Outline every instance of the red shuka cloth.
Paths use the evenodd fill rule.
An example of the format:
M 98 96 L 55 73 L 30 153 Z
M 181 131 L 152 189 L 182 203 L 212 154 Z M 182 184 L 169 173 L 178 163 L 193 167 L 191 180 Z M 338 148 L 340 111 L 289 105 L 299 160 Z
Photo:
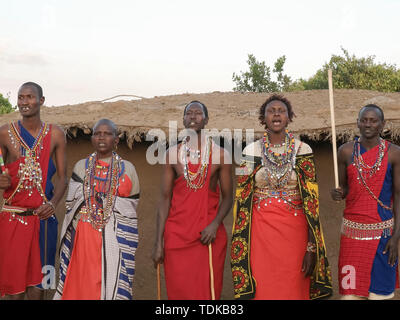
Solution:
M 77 226 L 72 254 L 66 277 L 62 296 L 62 300 L 101 300 L 102 270 L 102 233 L 94 229 L 90 223 L 80 220 Z
M 219 188 L 215 192 L 209 189 L 210 173 L 208 172 L 204 186 L 196 191 L 189 188 L 183 176 L 178 177 L 175 181 L 169 214 L 166 222 L 164 234 L 164 265 L 165 277 L 168 299 L 177 300 L 211 300 L 211 293 L 209 259 L 208 247 L 200 242 L 201 232 L 217 215 L 219 204 Z M 212 244 L 212 253 L 214 280 L 215 298 L 220 299 L 222 289 L 223 273 L 227 243 L 227 235 L 222 222 L 218 229 L 215 241 Z M 194 173 L 198 168 L 192 164 L 189 169 Z
M 342 235 L 340 245 L 340 251 L 338 264 L 339 286 L 339 293 L 342 295 L 355 295 L 368 297 L 371 277 L 371 273 L 373 262 L 380 240 L 360 240 L 352 239 Z M 356 166 L 350 164 L 347 168 L 347 177 L 349 192 L 346 198 L 346 207 L 344 211 L 344 218 L 355 222 L 368 224 L 381 222 L 382 220 L 379 215 L 377 201 L 373 199 L 364 186 L 357 179 L 358 175 Z M 379 197 L 384 181 L 387 169 L 388 161 L 388 153 L 386 152 L 381 164 L 380 170 L 375 173 L 372 179 L 366 181 L 368 186 L 375 196 Z M 373 165 L 378 157 L 379 145 L 362 154 L 364 162 L 368 165 Z M 354 267 L 355 272 L 355 288 L 351 288 L 347 285 L 343 286 L 342 281 L 347 284 L 348 266 Z
M 40 257 L 39 236 L 39 232 L 40 222 L 38 216 L 31 216 L 23 217 L 24 221 L 27 221 L 27 225 L 23 224 L 16 219 L 10 219 L 10 213 L 1 211 L 0 216 L 0 296 L 17 294 L 25 292 L 27 287 L 40 284 L 42 280 L 42 269 Z M 15 194 L 8 204 L 9 205 L 32 209 L 37 208 L 42 205 L 43 200 L 38 190 L 34 188 L 31 196 L 28 196 L 28 192 L 23 189 Z M 43 149 L 40 150 L 40 157 L 39 161 L 42 172 L 42 187 L 44 192 L 46 187 L 47 175 L 50 153 L 51 131 L 51 124 L 49 130 L 42 143 Z M 20 157 L 15 162 L 5 165 L 12 179 L 10 188 L 4 191 L 3 198 L 7 199 L 11 196 L 18 184 L 19 179 L 17 175 L 20 163 L 24 163 L 25 157 Z
M 305 277 L 305 273 L 301 271 L 308 240 L 308 224 L 303 210 L 297 210 L 297 216 L 293 215 L 295 211 L 276 199 L 272 199 L 271 203 L 266 204 L 268 200 L 261 201 L 259 209 L 257 203 L 253 203 L 253 213 L 252 217 L 250 259 L 253 276 L 257 284 L 257 289 L 255 295 L 254 300 L 310 300 L 310 277 Z

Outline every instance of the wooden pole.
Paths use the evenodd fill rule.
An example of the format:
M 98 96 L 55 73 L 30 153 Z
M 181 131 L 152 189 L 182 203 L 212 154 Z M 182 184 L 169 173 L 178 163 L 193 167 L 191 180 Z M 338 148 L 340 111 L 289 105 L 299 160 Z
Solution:
M 338 171 L 337 156 L 336 135 L 335 124 L 334 105 L 333 92 L 332 73 L 332 69 L 328 69 L 328 80 L 329 90 L 330 112 L 331 117 L 332 139 L 333 158 L 334 168 L 335 188 L 338 188 L 339 186 Z
M 212 249 L 211 242 L 208 246 L 209 254 L 209 261 L 210 275 L 211 293 L 211 299 L 214 300 L 215 300 L 215 296 L 214 281 L 214 273 L 213 269 L 212 254 Z
M 160 300 L 161 300 L 161 288 L 160 271 L 160 263 L 158 263 L 157 266 L 157 299 Z
M 44 264 L 46 267 L 47 263 L 47 255 L 48 237 L 48 219 L 46 219 L 44 223 L 45 227 L 44 231 L 45 235 L 44 242 Z M 44 290 L 43 299 L 46 300 L 47 300 L 47 294 L 49 290 L 49 288 L 43 288 Z M 43 282 L 42 285 L 43 287 Z

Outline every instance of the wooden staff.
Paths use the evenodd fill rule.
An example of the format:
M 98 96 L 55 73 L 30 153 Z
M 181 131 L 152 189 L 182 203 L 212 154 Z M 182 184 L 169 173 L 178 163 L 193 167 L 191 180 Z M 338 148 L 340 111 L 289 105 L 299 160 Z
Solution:
M 44 234 L 45 232 L 44 254 L 44 265 L 47 265 L 47 255 L 48 239 L 47 240 L 48 234 L 48 219 L 46 219 L 44 223 L 45 227 Z M 47 299 L 48 288 L 44 288 L 44 300 L 48 300 Z M 43 284 L 42 285 L 43 287 Z
M 333 158 L 334 168 L 335 188 L 339 188 L 338 170 L 337 157 L 336 136 L 335 124 L 334 107 L 333 93 L 332 74 L 332 69 L 328 69 L 328 80 L 329 90 L 330 110 L 331 118 L 332 138 Z
M 160 300 L 161 300 L 161 288 L 160 271 L 160 263 L 158 263 L 157 266 L 157 299 Z
M 215 296 L 214 281 L 214 273 L 213 269 L 212 254 L 212 249 L 211 242 L 208 246 L 209 256 L 209 262 L 210 274 L 211 292 L 211 299 L 214 300 L 215 300 Z

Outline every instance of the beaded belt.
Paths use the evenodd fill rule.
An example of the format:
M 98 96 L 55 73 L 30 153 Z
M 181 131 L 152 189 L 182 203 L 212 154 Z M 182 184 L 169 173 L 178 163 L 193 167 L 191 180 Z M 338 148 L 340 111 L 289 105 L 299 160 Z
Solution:
M 33 209 L 29 209 L 21 207 L 6 205 L 4 204 L 0 212 L 9 213 L 10 215 L 9 221 L 16 220 L 25 225 L 27 225 L 28 224 L 26 219 L 23 217 L 36 215 L 36 214 Z
M 91 222 L 91 220 L 89 218 L 88 213 L 85 206 L 82 206 L 79 212 L 80 216 L 80 218 L 82 221 L 83 222 Z
M 80 216 L 80 219 L 82 222 L 86 222 L 91 224 L 94 229 L 100 232 L 103 230 L 95 228 L 92 222 L 92 220 L 88 212 L 86 207 L 84 206 L 82 206 L 79 212 Z
M 343 221 L 341 231 L 343 235 L 350 238 L 358 240 L 376 240 L 380 239 L 383 235 L 385 238 L 391 235 L 392 233 L 394 222 L 393 218 L 388 220 L 377 223 L 369 224 L 359 223 L 343 218 Z
M 292 208 L 297 210 L 302 209 L 301 198 L 300 192 L 297 188 L 295 189 L 276 190 L 265 188 L 255 188 L 254 195 L 255 199 L 254 200 L 257 204 L 260 209 L 260 203 L 261 201 L 269 199 L 271 204 L 271 198 L 276 199 L 280 202 L 283 201 L 283 203 L 288 205 Z M 298 204 L 292 202 L 294 202 L 301 202 Z

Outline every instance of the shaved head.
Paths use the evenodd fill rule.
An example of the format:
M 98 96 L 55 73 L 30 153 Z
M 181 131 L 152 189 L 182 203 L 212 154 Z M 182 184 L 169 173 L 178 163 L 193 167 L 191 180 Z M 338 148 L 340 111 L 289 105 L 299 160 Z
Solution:
M 94 125 L 93 129 L 93 133 L 95 132 L 100 125 L 105 125 L 109 126 L 109 127 L 113 133 L 115 137 L 118 135 L 118 131 L 117 127 L 114 122 L 108 119 L 101 119 Z
M 185 106 L 184 113 L 185 116 L 187 110 L 192 104 L 196 104 L 200 105 L 203 111 L 205 118 L 208 118 L 208 112 L 207 108 L 202 102 L 195 100 L 190 102 Z
M 369 110 L 375 110 L 375 111 L 382 122 L 383 120 L 384 122 L 384 114 L 382 109 L 378 106 L 374 104 L 368 104 L 360 109 L 359 114 L 359 118 L 361 118 L 361 115 L 364 111 Z
M 22 85 L 21 85 L 20 89 L 27 86 L 34 88 L 36 90 L 38 99 L 41 99 L 43 96 L 43 91 L 41 86 L 34 82 L 27 82 Z

